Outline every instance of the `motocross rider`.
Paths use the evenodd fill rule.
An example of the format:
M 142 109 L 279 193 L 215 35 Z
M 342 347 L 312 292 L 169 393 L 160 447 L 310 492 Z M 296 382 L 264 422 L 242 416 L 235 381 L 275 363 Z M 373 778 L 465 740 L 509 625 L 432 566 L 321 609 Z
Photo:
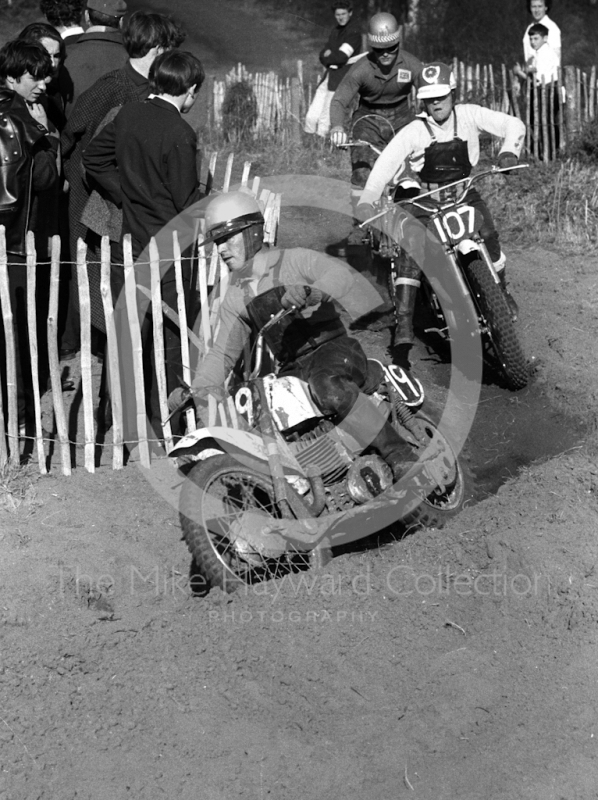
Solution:
M 320 253 L 303 248 L 275 249 L 264 247 L 264 218 L 255 197 L 242 192 L 230 192 L 215 197 L 205 208 L 205 242 L 213 242 L 231 273 L 231 279 L 219 312 L 220 328 L 214 344 L 200 364 L 192 384 L 192 395 L 200 411 L 209 394 L 223 399 L 225 381 L 241 355 L 251 333 L 257 333 L 280 309 L 294 309 L 292 313 L 267 330 L 265 338 L 279 365 L 278 374 L 297 376 L 308 383 L 314 402 L 325 415 L 330 415 L 365 448 L 370 445 L 388 462 L 397 480 L 406 468 L 405 458 L 409 450 L 399 435 L 366 395 L 377 388 L 383 378 L 379 362 L 369 362 L 358 341 L 349 337 L 331 298 L 341 299 L 352 290 L 353 275 L 345 265 Z M 176 389 L 168 400 L 171 409 L 181 393 Z
M 409 52 L 400 50 L 401 29 L 396 19 L 391 13 L 381 12 L 372 16 L 369 22 L 367 40 L 372 52 L 356 62 L 345 76 L 336 90 L 331 103 L 330 115 L 331 125 L 330 137 L 333 145 L 343 147 L 349 141 L 344 125 L 355 98 L 359 97 L 359 105 L 352 117 L 352 129 L 363 118 L 358 128 L 358 138 L 371 143 L 379 150 L 385 147 L 394 134 L 414 118 L 408 102 L 414 79 L 423 66 L 421 61 Z M 377 155 L 370 147 L 364 145 L 351 148 L 352 173 L 351 178 L 351 191 L 352 204 L 355 209 Z M 348 239 L 328 248 L 332 254 L 345 257 L 347 244 L 361 244 L 364 234 L 355 227 Z
M 421 192 L 438 189 L 451 182 L 468 177 L 479 159 L 479 138 L 481 133 L 489 133 L 503 140 L 497 163 L 500 168 L 515 167 L 523 144 L 526 130 L 523 122 L 516 117 L 473 104 L 455 104 L 456 81 L 450 66 L 440 62 L 426 64 L 416 80 L 417 98 L 423 102 L 424 111 L 396 135 L 377 160 L 362 194 L 358 215 L 363 221 L 377 213 L 373 205 L 404 164 L 408 162 L 421 179 Z M 419 254 L 415 258 L 402 259 L 395 291 L 397 318 L 395 344 L 410 346 L 413 342 L 413 313 L 421 275 L 418 264 L 422 263 L 424 243 L 420 225 L 408 223 L 414 217 L 426 225 L 429 218 L 425 211 L 409 205 L 409 215 L 401 233 L 411 243 L 410 252 Z M 476 188 L 470 188 L 465 198 L 468 204 L 475 207 L 484 218 L 480 231 L 499 277 L 514 320 L 518 312 L 517 305 L 507 289 L 505 273 L 506 259 L 500 248 L 498 233 L 488 208 Z M 445 199 L 442 195 L 433 195 L 433 199 Z

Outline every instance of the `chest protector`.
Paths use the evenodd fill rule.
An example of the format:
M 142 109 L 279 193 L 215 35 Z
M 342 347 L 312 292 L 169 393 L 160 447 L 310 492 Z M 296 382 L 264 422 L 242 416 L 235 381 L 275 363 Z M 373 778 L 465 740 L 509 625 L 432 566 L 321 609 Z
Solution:
M 264 336 L 265 342 L 281 366 L 288 364 L 300 357 L 307 354 L 326 342 L 346 334 L 345 329 L 332 301 L 324 301 L 307 318 L 299 311 L 293 311 L 267 330 Z M 286 291 L 285 286 L 280 284 L 280 269 L 284 252 L 282 250 L 279 259 L 272 269 L 273 288 L 253 298 L 246 297 L 246 308 L 253 333 L 257 335 L 267 321 L 282 309 L 281 300 Z
M 453 140 L 446 142 L 438 142 L 427 120 L 422 120 L 427 128 L 432 140 L 431 144 L 424 150 L 424 164 L 420 174 L 420 179 L 426 183 L 444 184 L 463 179 L 470 175 L 472 168 L 469 158 L 467 141 L 460 139 L 457 132 L 457 115 L 454 109 L 454 131 Z

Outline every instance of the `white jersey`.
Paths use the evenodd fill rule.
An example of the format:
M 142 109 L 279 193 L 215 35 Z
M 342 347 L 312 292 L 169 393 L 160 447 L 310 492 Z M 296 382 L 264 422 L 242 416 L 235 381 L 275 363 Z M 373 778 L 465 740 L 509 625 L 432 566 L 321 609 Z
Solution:
M 516 117 L 473 104 L 457 104 L 447 121 L 440 125 L 425 113 L 399 131 L 387 146 L 377 160 L 371 172 L 361 197 L 361 202 L 372 203 L 378 200 L 382 194 L 386 185 L 403 169 L 407 161 L 416 173 L 421 171 L 424 163 L 424 151 L 433 141 L 428 128 L 423 121 L 425 118 L 437 142 L 448 142 L 454 139 L 454 113 L 457 119 L 457 137 L 467 142 L 470 163 L 474 166 L 479 162 L 479 138 L 481 133 L 488 133 L 503 140 L 503 144 L 500 152 L 511 152 L 518 156 L 523 146 L 526 132 L 525 124 Z
M 548 33 L 547 42 L 552 48 L 557 55 L 559 68 L 561 64 L 561 35 L 560 28 L 546 14 L 541 20 L 537 21 L 548 29 Z M 528 64 L 530 58 L 532 58 L 535 52 L 531 46 L 529 38 L 529 29 L 535 22 L 527 26 L 523 39 L 524 62 Z

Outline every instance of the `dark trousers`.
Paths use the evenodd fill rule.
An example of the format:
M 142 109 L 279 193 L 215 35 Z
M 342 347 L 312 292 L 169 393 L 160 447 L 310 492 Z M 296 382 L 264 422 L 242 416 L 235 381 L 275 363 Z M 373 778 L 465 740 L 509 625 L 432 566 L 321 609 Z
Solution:
M 413 115 L 408 112 L 407 116 L 403 107 L 391 109 L 370 109 L 361 105 L 354 114 L 352 120 L 352 139 L 369 142 L 380 151 L 384 149 L 397 132 L 414 119 Z M 352 166 L 351 185 L 357 188 L 364 188 L 372 168 L 378 156 L 368 145 L 351 147 L 351 162 Z
M 324 414 L 336 417 L 336 422 L 355 438 L 362 448 L 374 447 L 385 460 L 401 460 L 408 450 L 403 440 L 367 395 L 376 389 L 382 378 L 380 367 L 374 362 L 368 362 L 367 357 L 358 341 L 348 336 L 341 336 L 322 345 L 310 353 L 287 365 L 280 371 L 280 375 L 294 375 L 308 383 L 315 403 Z
M 13 324 L 15 347 L 17 398 L 19 424 L 33 417 L 33 385 L 29 344 L 29 330 L 27 316 L 27 275 L 26 258 L 8 253 L 8 276 L 10 301 L 13 317 Z M 47 325 L 49 282 L 49 264 L 38 264 L 36 271 L 36 307 L 39 373 L 40 377 L 40 388 L 45 385 L 48 375 L 47 348 Z M 0 337 L 1 367 L 5 413 L 7 409 L 6 386 L 6 370 L 4 326 L 0 325 Z

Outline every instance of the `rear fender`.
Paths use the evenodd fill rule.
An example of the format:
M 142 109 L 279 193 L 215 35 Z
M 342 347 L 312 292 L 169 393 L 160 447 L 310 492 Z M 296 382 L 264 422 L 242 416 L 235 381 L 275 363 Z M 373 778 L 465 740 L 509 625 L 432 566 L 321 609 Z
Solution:
M 216 454 L 215 452 L 226 452 L 240 456 L 244 453 L 267 463 L 268 459 L 268 453 L 267 446 L 262 437 L 253 433 L 232 428 L 227 428 L 214 426 L 198 429 L 187 434 L 181 439 L 169 453 L 169 457 L 175 458 L 184 456 L 198 461 Z M 302 473 L 302 469 L 290 452 L 286 443 L 277 441 L 283 467 L 296 472 Z

